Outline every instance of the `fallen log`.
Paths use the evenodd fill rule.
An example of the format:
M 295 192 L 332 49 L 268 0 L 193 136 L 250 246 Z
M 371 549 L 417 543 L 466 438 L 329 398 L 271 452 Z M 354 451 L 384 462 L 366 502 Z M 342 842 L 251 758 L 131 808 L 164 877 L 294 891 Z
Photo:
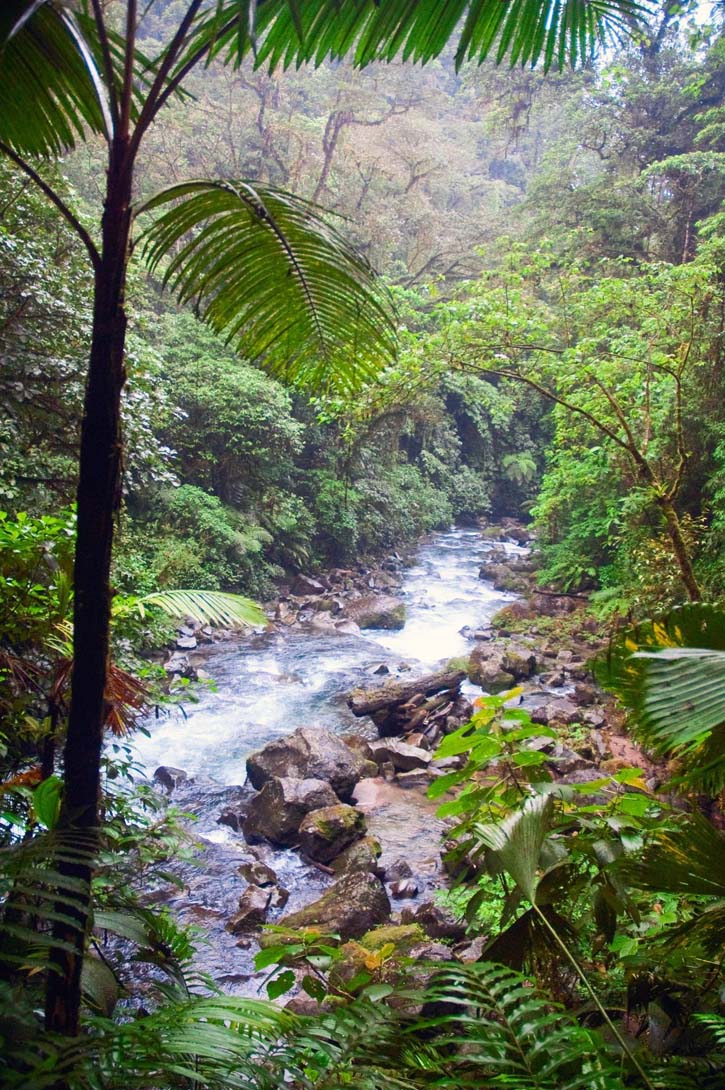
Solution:
M 373 714 L 386 709 L 393 710 L 420 694 L 430 696 L 445 690 L 457 690 L 466 676 L 463 670 L 447 670 L 401 681 L 391 680 L 376 688 L 368 690 L 360 689 L 355 690 L 349 695 L 347 703 L 356 717 Z

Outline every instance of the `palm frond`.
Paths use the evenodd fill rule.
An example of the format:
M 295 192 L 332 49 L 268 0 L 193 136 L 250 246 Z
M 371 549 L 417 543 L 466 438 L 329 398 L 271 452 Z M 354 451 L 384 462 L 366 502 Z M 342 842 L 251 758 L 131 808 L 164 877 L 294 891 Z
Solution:
M 509 873 L 531 904 L 535 904 L 541 849 L 550 825 L 553 803 L 550 796 L 538 795 L 526 799 L 522 807 L 497 824 L 476 826 L 476 836 L 496 857 L 504 869 Z
M 675 830 L 655 833 L 637 858 L 624 859 L 616 864 L 616 869 L 634 888 L 682 894 L 688 898 L 709 897 L 714 899 L 690 919 L 663 932 L 660 940 L 669 946 L 682 942 L 697 943 L 714 956 L 721 953 L 725 940 L 725 835 L 699 814 L 692 814 Z
M 203 623 L 233 627 L 239 625 L 252 627 L 267 624 L 267 618 L 260 606 L 252 600 L 236 594 L 214 591 L 176 589 L 154 592 L 136 600 L 137 606 L 154 606 L 173 618 L 182 619 L 188 616 Z
M 164 279 L 183 301 L 194 301 L 204 319 L 249 358 L 260 358 L 269 371 L 288 380 L 349 392 L 373 377 L 381 365 L 390 361 L 395 352 L 394 316 L 389 296 L 368 265 L 323 218 L 318 207 L 286 192 L 245 182 L 195 181 L 165 189 L 143 205 L 141 211 L 167 210 L 144 232 L 144 255 L 152 271 L 164 265 Z
M 189 57 L 204 42 L 211 42 L 212 55 L 221 54 L 238 63 L 254 48 L 258 66 L 286 67 L 351 56 L 357 66 L 398 58 L 423 64 L 439 56 L 452 40 L 457 40 L 455 62 L 458 69 L 466 61 L 480 63 L 492 54 L 498 63 L 507 57 L 512 65 L 572 66 L 589 58 L 601 43 L 620 40 L 646 14 L 647 6 L 632 0 L 520 0 L 507 4 L 497 0 L 353 0 L 341 7 L 338 0 L 270 0 L 262 5 L 241 5 L 238 0 L 226 0 L 200 24 L 188 47 Z
M 0 139 L 20 155 L 56 156 L 80 143 L 88 132 L 107 133 L 110 127 L 105 91 L 94 60 L 92 47 L 67 5 L 53 2 L 38 3 L 34 0 L 3 0 L 0 10 L 0 65 L 2 72 L 2 102 L 0 108 Z
M 713 606 L 693 603 L 627 630 L 614 640 L 598 669 L 600 680 L 609 688 L 616 692 L 633 713 L 636 729 L 643 742 L 657 755 L 683 757 L 688 767 L 691 781 L 706 789 L 719 790 L 725 782 L 725 612 Z
M 576 1020 L 539 993 L 527 978 L 507 967 L 488 962 L 465 967 L 450 965 L 441 972 L 428 990 L 426 999 L 451 1012 L 431 1021 L 443 1032 L 439 1045 L 443 1054 L 448 1050 L 447 1077 L 435 1085 L 453 1087 L 514 1086 L 519 1090 L 578 1090 L 587 1086 L 597 1090 L 620 1090 L 623 1086 L 614 1061 L 600 1038 L 577 1024 Z

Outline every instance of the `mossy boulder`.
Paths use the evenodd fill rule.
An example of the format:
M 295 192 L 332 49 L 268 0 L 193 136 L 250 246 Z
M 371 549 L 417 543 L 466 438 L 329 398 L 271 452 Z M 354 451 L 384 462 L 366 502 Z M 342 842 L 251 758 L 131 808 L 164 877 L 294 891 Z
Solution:
M 360 943 L 367 951 L 376 951 L 385 946 L 392 944 L 398 953 L 408 953 L 411 948 L 426 940 L 426 935 L 419 924 L 386 925 L 374 928 L 361 937 Z
M 268 780 L 257 795 L 253 798 L 243 824 L 244 834 L 249 843 L 265 839 L 278 846 L 290 846 L 297 842 L 300 824 L 309 812 L 338 804 L 337 796 L 329 783 L 319 779 L 299 779 L 290 777 Z
M 365 836 L 352 844 L 343 851 L 332 861 L 331 865 L 336 875 L 341 877 L 344 875 L 356 872 L 363 872 L 378 873 L 378 860 L 382 852 L 382 847 L 378 840 L 370 836 Z
M 344 608 L 343 614 L 345 618 L 353 621 L 361 628 L 372 628 L 393 630 L 402 628 L 405 624 L 406 618 L 406 611 L 405 604 L 399 599 L 389 595 L 368 595 L 350 602 Z
M 278 922 L 281 927 L 298 930 L 311 928 L 325 934 L 337 934 L 344 941 L 363 935 L 377 925 L 387 922 L 390 916 L 390 903 L 384 886 L 378 878 L 368 872 L 356 872 L 343 877 L 333 884 L 320 898 L 296 912 L 283 917 Z
M 299 829 L 299 841 L 302 851 L 310 858 L 318 862 L 328 863 L 339 855 L 343 850 L 362 837 L 366 828 L 364 814 L 353 806 L 338 804 L 321 808 L 308 813 L 301 822 Z

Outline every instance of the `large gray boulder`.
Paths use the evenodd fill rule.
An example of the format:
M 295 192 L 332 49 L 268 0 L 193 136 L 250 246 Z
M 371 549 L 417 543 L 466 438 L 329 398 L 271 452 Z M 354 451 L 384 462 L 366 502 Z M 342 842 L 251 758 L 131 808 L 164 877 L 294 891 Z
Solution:
M 349 800 L 355 785 L 362 776 L 365 762 L 361 755 L 352 751 L 339 737 L 324 729 L 300 728 L 288 736 L 270 743 L 247 759 L 247 774 L 252 785 L 259 790 L 272 778 L 316 779 L 326 781 L 343 801 Z
M 380 880 L 369 872 L 355 872 L 341 878 L 317 900 L 298 911 L 282 917 L 277 924 L 288 929 L 314 928 L 326 933 L 339 935 L 343 941 L 361 936 L 374 927 L 387 921 L 390 916 L 390 903 L 384 887 Z M 275 934 L 260 938 L 260 946 L 269 945 L 276 940 Z
M 399 599 L 389 595 L 367 595 L 347 603 L 343 610 L 345 618 L 354 622 L 361 628 L 399 629 L 404 626 L 406 618 L 405 604 Z
M 246 839 L 251 842 L 265 839 L 276 845 L 289 846 L 297 842 L 299 828 L 305 816 L 311 811 L 336 805 L 338 799 L 331 785 L 323 780 L 310 778 L 304 779 L 282 777 L 267 781 L 252 801 L 243 823 L 243 831 Z
M 323 863 L 329 863 L 353 843 L 362 837 L 366 829 L 364 814 L 354 807 L 344 804 L 339 804 L 312 811 L 305 816 L 299 828 L 299 840 L 301 849 L 310 859 Z

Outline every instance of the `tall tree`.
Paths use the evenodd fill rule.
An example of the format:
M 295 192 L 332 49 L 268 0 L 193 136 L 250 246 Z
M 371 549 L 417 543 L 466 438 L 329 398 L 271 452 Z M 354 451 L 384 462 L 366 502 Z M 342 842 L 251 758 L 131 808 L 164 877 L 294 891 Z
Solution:
M 90 913 L 90 883 L 97 825 L 110 611 L 109 576 L 115 512 L 119 504 L 121 473 L 120 398 L 125 379 L 126 279 L 137 216 L 143 211 L 159 213 L 140 248 L 184 300 L 195 298 L 208 321 L 279 375 L 349 391 L 369 376 L 394 350 L 392 317 L 369 269 L 311 207 L 285 193 L 240 183 L 197 182 L 175 185 L 141 206 L 134 205 L 134 178 L 144 135 L 193 69 L 215 57 L 237 65 L 254 49 L 258 65 L 280 66 L 353 54 L 357 65 L 397 57 L 421 62 L 438 55 L 454 34 L 458 35 L 456 59 L 482 59 L 495 48 L 497 60 L 550 65 L 579 62 L 610 30 L 623 27 L 640 10 L 634 0 L 527 0 L 506 5 L 497 0 L 386 0 L 294 2 L 290 0 L 221 0 L 214 4 L 187 0 L 176 28 L 154 57 L 143 58 L 137 44 L 140 23 L 149 6 L 130 0 L 108 7 L 97 0 L 8 0 L 0 15 L 4 98 L 0 107 L 0 149 L 39 186 L 65 217 L 84 244 L 95 276 L 91 344 L 81 440 L 75 579 L 73 688 L 65 753 L 65 792 L 59 830 L 86 851 L 80 862 L 62 862 L 79 889 L 71 921 L 56 922 L 58 972 L 49 974 L 46 1009 L 47 1028 L 68 1035 L 78 1034 L 83 950 Z M 77 144 L 89 131 L 103 138 L 107 149 L 104 208 L 97 235 L 43 177 L 32 158 L 55 155 Z

